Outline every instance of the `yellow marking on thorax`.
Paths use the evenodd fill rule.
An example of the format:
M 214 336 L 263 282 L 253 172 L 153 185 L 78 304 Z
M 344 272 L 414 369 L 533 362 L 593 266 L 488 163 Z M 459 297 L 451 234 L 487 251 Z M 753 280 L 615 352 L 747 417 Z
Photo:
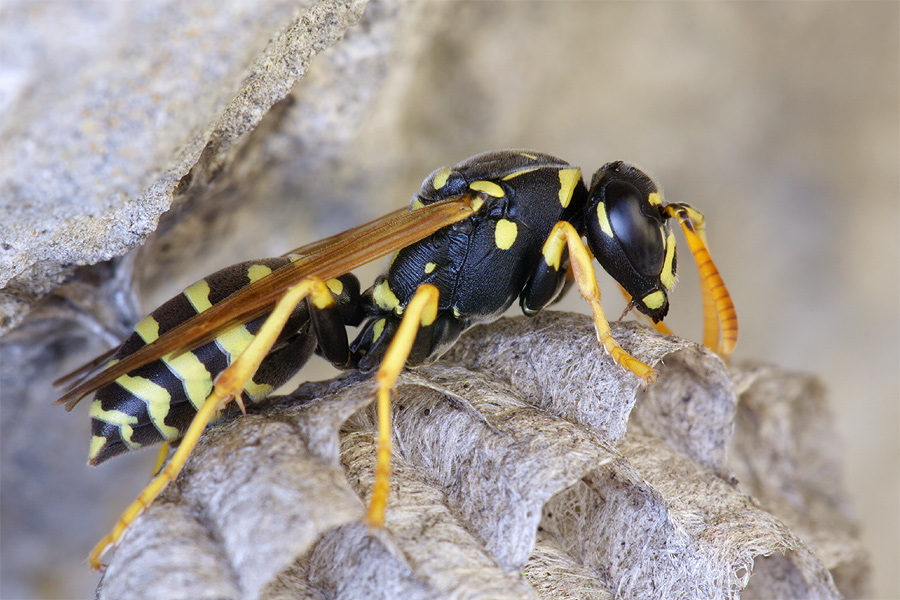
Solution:
M 400 302 L 394 293 L 390 288 L 387 280 L 385 279 L 375 287 L 373 294 L 373 300 L 376 304 L 376 305 L 384 310 L 393 311 L 399 307 Z
M 640 301 L 649 309 L 654 310 L 660 308 L 665 303 L 665 294 L 661 291 L 658 290 L 643 297 Z
M 599 202 L 596 210 L 598 222 L 601 229 L 608 237 L 613 238 L 614 236 L 605 208 L 605 204 L 603 202 Z
M 508 181 L 515 178 L 525 174 L 533 172 L 542 168 L 542 165 L 535 165 L 533 166 L 525 167 L 512 172 L 502 177 L 502 181 Z
M 655 205 L 657 206 L 662 204 L 662 195 L 658 192 L 651 192 L 648 196 L 648 201 L 651 205 Z
M 410 207 L 410 210 L 413 211 L 421 208 L 424 207 L 424 204 L 418 196 L 415 196 L 412 200 Z
M 135 332 L 142 338 L 144 342 L 148 344 L 156 340 L 159 336 L 159 322 L 150 314 L 135 325 Z
M 435 190 L 439 190 L 444 187 L 448 180 L 451 173 L 451 171 L 448 167 L 444 167 L 435 173 L 432 184 Z
M 502 219 L 497 222 L 495 230 L 495 242 L 497 247 L 503 250 L 507 250 L 512 247 L 517 237 L 517 224 L 514 222 L 506 219 Z
M 386 322 L 387 321 L 383 318 L 376 321 L 373 326 L 373 343 L 377 341 L 381 336 L 383 332 Z
M 581 173 L 580 168 L 574 167 L 575 168 L 561 169 L 558 172 L 560 183 L 560 187 L 558 195 L 562 207 L 567 208 L 573 196 L 576 185 L 581 179 Z
M 425 264 L 424 271 L 427 275 L 431 273 L 435 270 L 436 266 L 437 265 L 433 262 L 429 262 Z
M 533 160 L 537 160 L 537 156 L 533 154 L 524 152 L 523 151 L 520 155 L 528 158 Z
M 343 291 L 343 283 L 338 279 L 331 279 L 326 281 L 326 285 L 333 294 L 337 296 L 341 295 Z
M 260 264 L 256 264 L 251 266 L 247 270 L 247 275 L 251 283 L 263 278 L 272 272 L 271 268 L 265 265 Z
M 200 313 L 210 308 L 212 305 L 209 299 L 210 289 L 208 282 L 205 280 L 201 280 L 185 288 L 183 292 L 184 296 L 188 299 L 196 311 Z
M 666 253 L 662 270 L 660 276 L 661 284 L 668 290 L 672 289 L 676 281 L 676 276 L 674 272 L 673 266 L 676 247 L 676 241 L 674 232 L 669 232 L 666 243 Z
M 500 185 L 492 181 L 486 180 L 480 180 L 472 183 L 468 186 L 471 190 L 483 192 L 491 197 L 500 198 L 504 197 L 505 193 Z

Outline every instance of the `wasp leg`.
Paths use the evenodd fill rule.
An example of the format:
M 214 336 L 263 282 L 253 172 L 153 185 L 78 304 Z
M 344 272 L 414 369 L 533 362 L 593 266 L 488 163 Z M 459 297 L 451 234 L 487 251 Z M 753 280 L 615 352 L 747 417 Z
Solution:
M 547 306 L 561 298 L 575 280 L 569 267 L 568 252 L 563 244 L 561 254 L 554 267 L 541 260 L 530 276 L 529 281 L 519 298 L 522 312 L 527 316 L 535 315 Z
M 244 409 L 241 397 L 244 389 L 272 348 L 297 305 L 306 298 L 310 298 L 312 305 L 317 308 L 334 306 L 335 301 L 329 289 L 321 279 L 310 277 L 290 288 L 278 302 L 253 340 L 231 365 L 220 374 L 210 395 L 193 418 L 190 425 L 182 437 L 179 445 L 168 463 L 145 488 L 121 516 L 111 532 L 98 542 L 88 557 L 91 568 L 100 569 L 102 555 L 108 547 L 117 543 L 130 525 L 178 475 L 208 424 L 229 401 L 234 400 Z
M 609 354 L 617 363 L 637 376 L 647 385 L 655 380 L 657 375 L 650 367 L 633 357 L 623 350 L 612 336 L 609 325 L 600 302 L 600 292 L 597 284 L 591 256 L 574 227 L 568 222 L 560 221 L 553 228 L 542 249 L 543 260 L 537 268 L 559 270 L 564 248 L 568 248 L 573 275 L 582 295 L 591 307 L 598 340 Z
M 705 219 L 701 213 L 688 205 L 673 203 L 664 207 L 664 215 L 677 219 L 684 233 L 688 245 L 697 265 L 700 276 L 704 315 L 704 328 L 703 341 L 704 345 L 717 352 L 726 356 L 732 352 L 736 344 L 738 336 L 738 321 L 731 297 L 709 253 L 705 233 Z M 719 343 L 720 323 L 722 329 L 721 346 Z
M 383 527 L 389 488 L 389 480 L 391 472 L 391 435 L 390 394 L 400 373 L 404 366 L 414 345 L 418 331 L 432 326 L 437 318 L 439 290 L 431 284 L 422 284 L 417 289 L 413 297 L 405 308 L 402 320 L 386 352 L 380 367 L 375 377 L 377 388 L 378 435 L 375 477 L 367 520 L 371 527 Z
M 171 441 L 165 440 L 159 449 L 152 473 L 152 477 L 157 476 L 164 465 L 168 456 L 170 450 L 172 446 Z

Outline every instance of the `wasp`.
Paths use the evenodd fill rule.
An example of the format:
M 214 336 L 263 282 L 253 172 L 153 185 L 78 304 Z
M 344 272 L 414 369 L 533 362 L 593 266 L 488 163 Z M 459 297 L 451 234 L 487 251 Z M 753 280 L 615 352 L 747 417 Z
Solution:
M 685 204 L 665 203 L 658 187 L 645 173 L 624 162 L 610 162 L 599 169 L 586 187 L 579 168 L 553 156 L 530 150 L 499 150 L 476 155 L 451 168 L 434 170 L 411 200 L 410 207 L 275 258 L 251 261 L 225 268 L 193 284 L 139 322 L 131 335 L 119 346 L 56 382 L 68 387 L 58 402 L 70 409 L 82 398 L 96 391 L 90 411 L 92 422 L 91 465 L 152 443 L 179 441 L 169 460 L 89 556 L 92 567 L 100 568 L 103 551 L 117 542 L 137 516 L 177 476 L 205 428 L 217 420 L 232 400 L 244 411 L 245 403 L 259 402 L 297 372 L 315 351 L 340 368 L 375 372 L 378 424 L 376 473 L 367 519 L 371 526 L 383 527 L 391 466 L 390 393 L 402 368 L 435 361 L 469 327 L 499 318 L 517 298 L 524 315 L 533 315 L 558 300 L 574 283 L 590 306 L 599 345 L 625 370 L 649 385 L 657 373 L 624 351 L 614 339 L 602 307 L 592 262 L 595 257 L 631 298 L 629 305 L 659 324 L 669 311 L 668 293 L 676 283 L 676 243 L 670 220 L 679 222 L 700 273 L 704 310 L 704 344 L 727 356 L 737 342 L 738 324 L 732 301 L 707 248 L 703 214 Z M 365 293 L 351 270 L 393 252 L 390 266 Z M 351 344 L 347 327 L 361 327 Z

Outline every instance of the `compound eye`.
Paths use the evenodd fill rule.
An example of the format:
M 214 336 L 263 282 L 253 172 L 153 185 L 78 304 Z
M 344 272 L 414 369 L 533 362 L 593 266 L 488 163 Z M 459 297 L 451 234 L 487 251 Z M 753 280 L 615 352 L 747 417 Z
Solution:
M 662 269 L 665 257 L 665 249 L 663 233 L 660 221 L 642 213 L 641 208 L 647 202 L 636 187 L 626 182 L 615 181 L 608 184 L 605 190 L 605 203 L 611 227 L 621 247 L 634 268 L 645 276 L 658 277 Z

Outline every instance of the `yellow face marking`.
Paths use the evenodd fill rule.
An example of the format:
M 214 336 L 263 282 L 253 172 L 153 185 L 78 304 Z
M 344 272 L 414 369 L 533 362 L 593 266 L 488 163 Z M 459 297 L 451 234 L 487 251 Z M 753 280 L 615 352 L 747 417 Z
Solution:
M 451 170 L 447 167 L 443 167 L 436 173 L 433 179 L 432 185 L 435 190 L 439 190 L 444 187 L 448 180 L 451 173 Z
M 666 243 L 666 253 L 662 270 L 660 276 L 661 283 L 668 291 L 675 285 L 676 279 L 673 269 L 676 242 L 674 232 L 669 232 Z
M 159 337 L 159 324 L 152 315 L 144 318 L 135 326 L 135 330 L 145 343 L 151 343 Z
M 511 248 L 515 241 L 517 236 L 517 226 L 515 222 L 504 219 L 502 219 L 497 222 L 495 230 L 495 243 L 498 248 L 504 250 Z
M 249 279 L 251 283 L 256 281 L 266 276 L 272 272 L 272 270 L 270 267 L 260 264 L 250 266 L 247 270 L 247 274 Z
M 421 208 L 424 207 L 424 204 L 418 196 L 415 196 L 412 201 L 411 203 L 410 210 L 413 211 Z
M 537 170 L 543 168 L 539 165 L 535 165 L 533 166 L 525 167 L 521 169 L 512 172 L 502 177 L 502 181 L 508 181 L 515 178 L 525 174 L 530 173 Z
M 604 203 L 600 202 L 597 206 L 597 218 L 601 229 L 608 237 L 613 238 L 614 236 L 605 208 Z
M 494 182 L 486 180 L 478 180 L 469 185 L 470 190 L 483 192 L 491 197 L 500 198 L 504 197 L 505 193 L 500 185 Z
M 432 273 L 435 269 L 436 268 L 436 264 L 432 262 L 427 262 L 424 268 L 424 273 L 428 274 Z
M 383 333 L 384 328 L 386 323 L 385 319 L 380 319 L 376 321 L 373 327 L 373 343 L 379 339 Z
M 533 154 L 522 152 L 520 155 L 533 160 L 537 160 L 537 156 Z
M 391 311 L 395 310 L 400 304 L 399 300 L 390 288 L 387 280 L 383 280 L 380 284 L 376 286 L 373 292 L 373 299 L 377 306 L 384 310 Z
M 653 192 L 648 195 L 648 200 L 651 205 L 662 205 L 662 195 L 658 192 Z
M 338 279 L 331 279 L 326 282 L 326 285 L 332 293 L 336 296 L 340 296 L 343 291 L 343 283 Z
M 196 311 L 200 313 L 210 308 L 212 305 L 209 299 L 210 289 L 208 282 L 205 280 L 201 280 L 185 288 L 183 293 L 190 302 Z
M 654 310 L 659 308 L 664 305 L 665 299 L 665 294 L 661 291 L 657 290 L 657 291 L 651 293 L 641 299 L 641 302 L 649 309 Z
M 574 189 L 581 178 L 581 173 L 580 168 L 576 168 L 560 169 L 558 173 L 560 182 L 560 187 L 558 195 L 560 203 L 564 208 L 568 207 L 574 193 Z

